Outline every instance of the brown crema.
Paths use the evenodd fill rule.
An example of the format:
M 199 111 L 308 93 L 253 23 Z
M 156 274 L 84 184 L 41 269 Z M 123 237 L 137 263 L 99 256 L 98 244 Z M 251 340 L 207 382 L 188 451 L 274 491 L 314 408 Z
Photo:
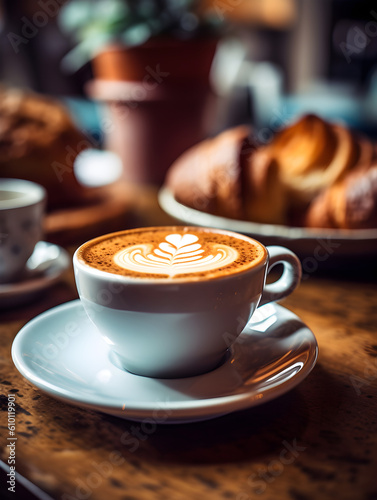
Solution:
M 114 233 L 96 238 L 82 245 L 78 252 L 78 259 L 90 267 L 98 270 L 139 279 L 174 279 L 194 281 L 225 277 L 245 271 L 265 261 L 266 251 L 264 247 L 256 241 L 246 237 L 225 231 L 193 227 L 175 226 L 177 227 L 159 227 L 135 229 Z

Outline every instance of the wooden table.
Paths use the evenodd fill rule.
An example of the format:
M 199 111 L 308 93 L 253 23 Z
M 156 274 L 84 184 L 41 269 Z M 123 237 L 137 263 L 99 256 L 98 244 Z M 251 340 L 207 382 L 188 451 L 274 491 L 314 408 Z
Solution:
M 51 307 L 76 297 L 72 274 L 68 273 L 64 281 L 36 303 L 14 310 L 0 312 L 0 375 L 2 412 L 1 417 L 1 459 L 7 461 L 7 393 L 16 394 L 17 448 L 17 471 L 36 484 L 55 499 L 70 500 L 150 500 L 223 499 L 246 500 L 253 498 L 307 500 L 312 499 L 377 500 L 377 293 L 375 276 L 360 270 L 356 269 L 348 279 L 349 268 L 337 275 L 311 276 L 283 303 L 308 324 L 317 337 L 320 351 L 318 362 L 314 370 L 302 384 L 288 394 L 261 406 L 202 423 L 179 425 L 160 425 L 150 435 L 139 434 L 137 446 L 122 445 L 121 437 L 127 431 L 136 435 L 138 424 L 61 403 L 37 390 L 17 372 L 10 358 L 11 344 L 18 330 L 34 316 Z M 159 215 L 153 210 L 154 223 Z

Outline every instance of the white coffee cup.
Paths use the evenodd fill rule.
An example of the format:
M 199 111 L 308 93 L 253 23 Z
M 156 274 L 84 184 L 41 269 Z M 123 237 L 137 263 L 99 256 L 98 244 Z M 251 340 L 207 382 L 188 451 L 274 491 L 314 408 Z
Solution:
M 96 269 L 82 258 L 80 252 L 89 242 L 75 252 L 73 260 L 77 288 L 85 311 L 111 349 L 117 356 L 117 363 L 127 370 L 140 375 L 164 378 L 191 376 L 208 371 L 220 364 L 228 349 L 245 327 L 258 305 L 281 299 L 291 293 L 301 280 L 301 265 L 296 255 L 286 248 L 278 246 L 265 247 L 257 242 L 264 250 L 263 258 L 255 265 L 244 271 L 211 279 L 189 280 L 182 279 L 176 280 L 140 279 Z M 284 265 L 283 274 L 275 283 L 265 285 L 266 275 L 278 262 Z M 251 238 L 228 231 L 205 229 L 216 234 L 224 234 L 254 242 Z
M 32 254 L 37 242 L 41 240 L 43 232 L 42 230 L 43 216 L 45 207 L 46 193 L 43 187 L 35 183 L 19 179 L 0 179 L 0 283 L 8 283 L 21 278 L 26 266 L 27 261 Z

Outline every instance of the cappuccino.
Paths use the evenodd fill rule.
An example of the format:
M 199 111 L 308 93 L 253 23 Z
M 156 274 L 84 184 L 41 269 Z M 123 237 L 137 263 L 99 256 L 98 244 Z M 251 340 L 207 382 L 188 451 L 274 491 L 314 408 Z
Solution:
M 219 366 L 230 345 L 245 327 L 258 305 L 281 299 L 291 293 L 299 282 L 301 269 L 297 257 L 286 248 L 275 246 L 267 248 L 251 238 L 229 231 L 196 227 L 181 227 L 177 226 L 133 229 L 99 237 L 85 243 L 74 253 L 73 260 L 77 289 L 85 311 L 116 358 L 117 366 L 143 376 L 173 378 L 198 375 Z M 265 284 L 267 272 L 277 263 L 284 264 L 283 276 L 272 284 Z
M 219 278 L 245 271 L 265 260 L 267 255 L 265 248 L 255 240 L 225 231 L 205 229 L 194 227 L 158 227 L 154 228 L 142 228 L 114 233 L 91 240 L 82 246 L 77 255 L 78 259 L 94 269 L 120 275 L 141 279 L 177 279 L 191 281 L 205 279 Z

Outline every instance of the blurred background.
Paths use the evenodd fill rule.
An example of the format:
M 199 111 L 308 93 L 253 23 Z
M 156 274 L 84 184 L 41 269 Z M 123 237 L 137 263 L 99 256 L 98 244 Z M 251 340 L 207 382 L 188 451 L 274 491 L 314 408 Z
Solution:
M 242 98 L 242 92 L 248 93 L 251 99 L 259 94 L 275 92 L 273 104 L 279 105 L 280 98 L 290 96 L 288 113 L 309 108 L 328 114 L 337 115 L 364 127 L 373 126 L 376 110 L 362 104 L 369 98 L 372 105 L 377 99 L 377 5 L 370 0 L 215 0 L 211 2 L 202 2 L 208 9 L 212 7 L 215 21 L 228 21 L 221 34 L 218 58 L 213 77 L 215 90 L 225 97 Z M 70 74 L 63 70 L 61 60 L 74 44 L 74 38 L 59 24 L 59 10 L 65 2 L 61 0 L 1 0 L 1 81 L 6 85 L 32 89 L 38 92 L 60 96 L 85 97 L 85 84 L 93 77 L 89 62 Z M 263 122 L 271 112 L 271 104 L 263 101 L 255 108 L 246 109 L 240 104 L 227 113 L 236 115 L 248 113 L 251 119 Z M 76 2 L 77 17 L 84 2 Z M 224 116 L 224 120 L 238 121 L 236 116 Z M 113 2 L 103 2 L 111 9 Z M 169 4 L 183 4 L 178 0 Z M 92 4 L 101 3 L 92 0 Z M 155 3 L 142 1 L 137 3 Z
M 315 112 L 323 117 L 341 121 L 373 137 L 377 136 L 377 6 L 373 0 L 142 0 L 138 1 L 116 0 L 37 0 L 1 0 L 0 5 L 1 31 L 0 76 L 4 92 L 14 89 L 31 90 L 43 96 L 52 96 L 66 106 L 86 141 L 85 148 L 113 150 L 118 156 L 106 156 L 107 168 L 104 174 L 100 156 L 92 155 L 89 175 L 87 162 L 82 161 L 78 177 L 90 186 L 114 180 L 121 170 L 127 168 L 126 178 L 131 182 L 161 184 L 167 168 L 182 151 L 203 138 L 240 123 L 251 123 L 259 142 L 267 142 L 279 128 L 306 112 Z M 9 139 L 1 139 L 4 145 Z

